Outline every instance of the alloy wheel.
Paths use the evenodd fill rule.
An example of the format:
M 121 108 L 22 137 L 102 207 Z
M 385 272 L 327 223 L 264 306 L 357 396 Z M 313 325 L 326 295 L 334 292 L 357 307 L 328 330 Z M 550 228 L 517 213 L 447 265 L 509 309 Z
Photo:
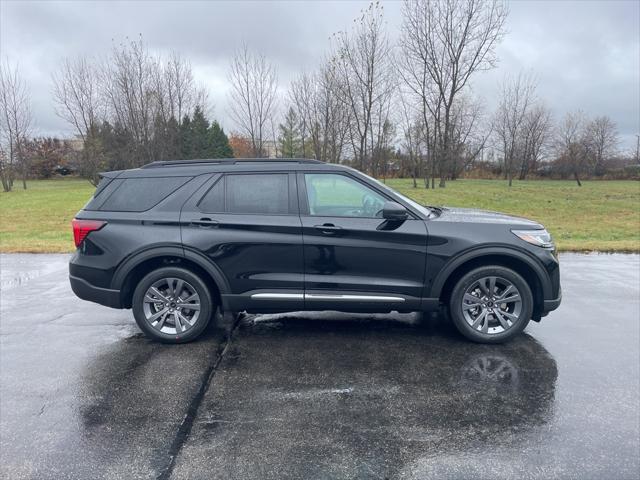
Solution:
M 163 278 L 153 283 L 147 290 L 143 300 L 143 310 L 146 320 L 151 327 L 160 332 L 167 334 L 183 334 L 192 328 L 198 320 L 200 313 L 200 298 L 195 289 L 191 284 L 179 278 Z
M 514 284 L 502 277 L 494 276 L 487 276 L 474 281 L 466 290 L 462 300 L 462 310 L 465 320 L 473 329 L 485 334 L 498 334 L 510 329 L 518 322 L 523 306 L 521 294 Z

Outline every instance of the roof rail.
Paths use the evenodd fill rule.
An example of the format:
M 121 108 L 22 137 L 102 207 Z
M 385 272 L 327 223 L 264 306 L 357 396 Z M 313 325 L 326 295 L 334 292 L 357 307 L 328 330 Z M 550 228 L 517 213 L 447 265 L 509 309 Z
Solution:
M 295 163 L 304 164 L 308 163 L 313 164 L 322 164 L 322 161 L 313 159 L 296 159 L 274 158 L 245 158 L 241 159 L 227 158 L 223 158 L 219 159 L 203 159 L 183 160 L 155 161 L 140 167 L 144 169 L 149 168 L 171 167 L 188 166 L 192 166 L 212 164 L 222 164 L 226 165 L 248 163 Z

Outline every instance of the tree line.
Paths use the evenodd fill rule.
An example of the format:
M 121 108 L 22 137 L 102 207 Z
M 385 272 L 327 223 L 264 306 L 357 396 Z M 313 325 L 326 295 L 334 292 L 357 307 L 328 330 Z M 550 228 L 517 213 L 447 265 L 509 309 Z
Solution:
M 535 73 L 523 72 L 506 76 L 497 87 L 497 108 L 490 113 L 470 87 L 479 73 L 497 67 L 496 49 L 506 34 L 507 5 L 504 1 L 450 0 L 439 2 L 404 0 L 397 41 L 392 42 L 384 19 L 384 7 L 373 1 L 348 28 L 331 35 L 326 53 L 313 71 L 302 71 L 281 94 L 276 66 L 263 54 L 242 43 L 229 64 L 228 113 L 235 130 L 228 138 L 217 122 L 208 120 L 207 91 L 195 83 L 190 63 L 176 53 L 166 58 L 151 55 L 141 39 L 114 47 L 108 58 L 98 63 L 87 58 L 65 59 L 53 77 L 53 94 L 58 114 L 72 126 L 84 147 L 77 152 L 81 174 L 95 181 L 99 170 L 133 167 L 161 159 L 232 156 L 241 157 L 308 157 L 334 163 L 346 163 L 375 176 L 409 175 L 430 189 L 482 168 L 511 182 L 534 175 L 572 176 L 579 185 L 581 177 L 606 175 L 612 168 L 639 163 L 638 154 L 621 156 L 616 125 L 607 115 L 591 118 L 579 110 L 554 120 L 551 109 L 537 93 Z M 28 146 L 30 119 L 27 88 L 13 69 L 3 67 L 0 97 L 2 112 L 2 178 L 28 177 Z
M 300 73 L 291 84 L 282 103 L 281 121 L 275 131 L 268 128 L 276 116 L 277 70 L 263 55 L 251 52 L 245 44 L 235 55 L 232 65 L 230 102 L 234 119 L 250 143 L 249 154 L 262 157 L 272 135 L 279 156 L 316 158 L 328 162 L 345 162 L 375 176 L 397 174 L 413 176 L 415 187 L 421 178 L 426 187 L 445 186 L 447 182 L 480 167 L 506 179 L 510 187 L 514 178 L 522 180 L 532 175 L 574 177 L 579 186 L 581 176 L 601 176 L 615 168 L 639 162 L 638 155 L 621 155 L 616 124 L 607 115 L 589 119 L 582 111 L 570 112 L 556 122 L 551 110 L 537 94 L 535 74 L 523 72 L 507 76 L 498 86 L 498 106 L 494 112 L 487 112 L 481 100 L 472 94 L 471 83 L 478 73 L 495 68 L 497 61 L 496 48 L 505 35 L 505 23 L 508 13 L 507 5 L 502 1 L 458 0 L 436 2 L 404 0 L 399 40 L 393 45 L 386 30 L 383 7 L 379 2 L 371 3 L 349 30 L 341 31 L 332 36 L 327 54 L 315 71 Z
M 218 122 L 207 117 L 207 91 L 195 83 L 190 63 L 175 52 L 166 58 L 151 55 L 143 41 L 140 39 L 114 46 L 109 56 L 101 62 L 82 57 L 64 60 L 58 71 L 53 74 L 53 99 L 57 114 L 72 126 L 81 146 L 74 148 L 78 142 L 44 138 L 31 138 L 32 117 L 29 107 L 28 91 L 16 68 L 4 61 L 0 73 L 0 106 L 3 114 L 0 159 L 0 175 L 5 192 L 10 190 L 16 177 L 21 177 L 25 189 L 28 176 L 39 172 L 57 159 L 71 159 L 80 174 L 96 185 L 101 171 L 133 168 L 157 160 L 228 157 L 233 155 L 227 136 Z

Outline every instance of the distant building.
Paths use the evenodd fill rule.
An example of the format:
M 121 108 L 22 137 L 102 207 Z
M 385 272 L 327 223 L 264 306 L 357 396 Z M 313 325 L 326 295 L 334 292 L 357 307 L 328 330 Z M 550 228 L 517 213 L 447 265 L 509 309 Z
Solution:
M 62 140 L 65 142 L 69 145 L 72 150 L 76 152 L 80 152 L 84 150 L 84 143 L 83 139 L 79 136 L 75 136 L 74 138 Z
M 263 153 L 264 157 L 269 158 L 276 158 L 278 155 L 278 146 L 276 142 L 272 140 L 265 140 L 267 141 L 263 141 Z

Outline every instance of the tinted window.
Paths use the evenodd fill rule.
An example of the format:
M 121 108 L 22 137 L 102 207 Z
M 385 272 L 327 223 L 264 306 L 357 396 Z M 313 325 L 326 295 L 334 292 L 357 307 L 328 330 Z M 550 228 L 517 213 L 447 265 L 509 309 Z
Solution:
M 244 175 L 226 175 L 226 211 L 230 213 L 275 214 L 289 214 L 289 191 L 287 174 L 248 174 Z
M 114 179 L 103 177 L 99 183 L 93 196 L 89 202 L 85 205 L 84 210 L 99 210 L 101 204 L 119 187 L 123 180 L 112 180 Z
M 114 179 L 107 177 L 101 177 L 99 184 L 98 184 L 94 193 L 94 197 L 97 197 L 109 184 Z
M 199 203 L 199 208 L 205 212 L 219 213 L 225 211 L 224 204 L 224 178 L 220 178 L 214 185 L 205 195 Z
M 157 204 L 178 188 L 188 181 L 192 177 L 157 177 L 155 178 L 133 178 L 125 179 L 117 190 L 109 196 L 100 208 L 101 210 L 114 211 L 123 211 L 138 212 L 147 210 Z
M 305 180 L 310 214 L 320 216 L 363 217 L 381 217 L 383 205 L 387 201 L 385 197 L 363 184 L 347 176 L 336 174 L 305 174 Z

